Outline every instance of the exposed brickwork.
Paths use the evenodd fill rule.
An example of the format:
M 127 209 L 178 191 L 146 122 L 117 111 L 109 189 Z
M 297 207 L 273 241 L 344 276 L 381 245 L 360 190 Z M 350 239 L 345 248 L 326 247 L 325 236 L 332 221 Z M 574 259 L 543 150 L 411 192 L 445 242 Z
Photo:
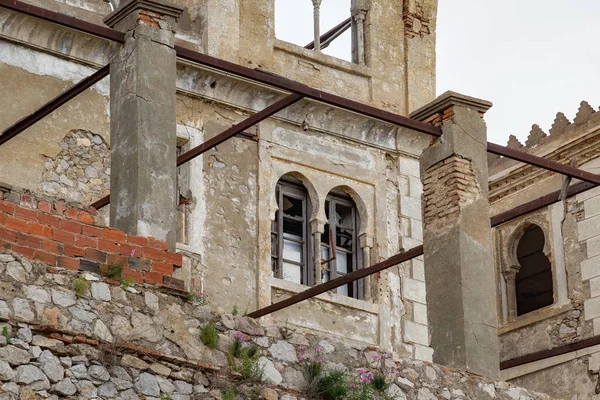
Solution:
M 481 195 L 469 160 L 457 156 L 453 156 L 431 167 L 425 172 L 423 192 L 424 208 L 424 223 L 426 227 L 435 229 L 444 230 L 446 226 L 451 226 L 457 222 L 460 215 L 460 208 L 476 200 Z
M 145 10 L 139 10 L 138 13 L 137 23 L 140 25 L 145 25 L 156 29 L 160 29 L 160 23 L 162 19 L 160 15 L 156 13 Z
M 168 243 L 156 239 L 129 235 L 119 230 L 95 226 L 94 209 L 89 212 L 66 206 L 64 202 L 51 203 L 34 199 L 28 192 L 14 198 L 19 205 L 14 202 L 0 199 L 0 249 L 13 251 L 28 258 L 44 262 L 50 266 L 74 270 L 97 272 L 108 269 L 108 265 L 119 265 L 123 267 L 123 278 L 129 277 L 141 284 L 163 285 L 171 289 L 183 290 L 183 282 L 172 277 L 173 272 L 182 265 L 182 256 L 168 252 Z

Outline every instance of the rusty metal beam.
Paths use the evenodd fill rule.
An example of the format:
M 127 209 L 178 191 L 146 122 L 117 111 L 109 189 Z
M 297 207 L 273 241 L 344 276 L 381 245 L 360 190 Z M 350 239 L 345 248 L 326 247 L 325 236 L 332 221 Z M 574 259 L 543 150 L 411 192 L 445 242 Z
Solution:
M 492 217 L 491 220 L 491 226 L 494 227 L 515 219 L 560 201 L 561 190 L 556 191 L 521 205 Z M 600 185 L 585 182 L 581 182 L 571 186 L 567 189 L 566 196 L 569 197 L 576 195 L 598 186 Z
M 110 63 L 90 76 L 82 80 L 44 105 L 33 113 L 21 119 L 4 131 L 0 137 L 0 146 L 7 142 L 51 113 L 110 74 Z
M 322 50 L 329 46 L 330 43 L 342 34 L 351 27 L 352 23 L 351 22 L 351 16 L 325 33 L 320 37 L 321 49 Z M 307 49 L 314 49 L 314 41 L 312 41 L 304 47 Z
M 304 96 L 296 94 L 291 94 L 276 102 L 264 109 L 256 113 L 205 142 L 181 155 L 177 159 L 177 166 L 182 165 L 195 158 L 212 148 L 228 140 L 238 134 L 275 114 L 280 111 L 302 99 Z M 90 206 L 99 209 L 110 203 L 110 195 L 107 195 Z
M 441 128 L 338 96 L 322 91 L 283 77 L 263 71 L 251 69 L 184 48 L 180 46 L 174 46 L 179 57 L 211 68 L 219 70 L 282 89 L 340 108 L 434 136 L 441 136 Z M 125 39 L 123 33 L 106 27 L 94 24 L 16 0 L 0 0 L 0 6 L 26 14 L 107 39 L 123 43 Z M 487 147 L 489 152 L 520 161 L 592 183 L 600 184 L 600 176 L 549 160 L 488 142 Z
M 80 31 L 113 41 L 124 43 L 125 39 L 124 33 L 118 31 L 101 25 L 97 25 L 89 22 L 72 17 L 16 0 L 0 0 L 0 6 L 12 10 L 64 26 L 68 28 Z
M 385 260 L 367 268 L 359 269 L 348 274 L 322 284 L 310 288 L 304 291 L 294 295 L 284 300 L 248 314 L 249 317 L 258 318 L 298 303 L 328 291 L 389 268 L 417 257 L 423 254 L 423 246 L 421 245 L 402 253 L 393 256 Z
M 520 151 L 488 142 L 487 145 L 487 151 L 491 153 L 499 155 L 522 162 L 565 175 L 591 183 L 600 184 L 600 176 L 574 167 L 539 157 Z
M 231 74 L 294 93 L 302 95 L 307 98 L 373 118 L 435 136 L 441 136 L 441 129 L 433 125 L 414 120 L 401 115 L 386 111 L 313 88 L 299 82 L 288 79 L 281 76 L 256 69 L 248 68 L 176 45 L 175 49 L 179 58 L 202 65 L 206 67 Z
M 538 361 L 575 351 L 598 345 L 600 344 L 600 336 L 594 336 L 594 337 L 565 345 L 551 349 L 544 350 L 518 357 L 508 360 L 500 362 L 500 369 L 502 370 Z

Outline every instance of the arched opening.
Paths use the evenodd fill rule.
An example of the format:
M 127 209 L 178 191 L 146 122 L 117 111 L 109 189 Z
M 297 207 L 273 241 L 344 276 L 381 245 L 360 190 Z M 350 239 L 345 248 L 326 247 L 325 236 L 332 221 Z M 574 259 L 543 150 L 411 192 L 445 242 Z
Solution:
M 315 282 L 312 266 L 312 253 L 310 228 L 309 221 L 312 210 L 312 206 L 306 188 L 299 179 L 290 174 L 286 174 L 278 181 L 275 192 L 278 209 L 275 215 L 275 219 L 272 224 L 271 235 L 271 252 L 273 273 L 275 277 L 306 285 L 311 285 Z
M 360 224 L 359 214 L 355 203 L 349 195 L 340 190 L 333 189 L 328 195 L 325 202 L 325 211 L 328 222 L 321 237 L 321 259 L 326 261 L 323 266 L 323 283 L 352 272 L 362 267 L 362 256 L 358 239 L 358 235 Z M 360 299 L 364 299 L 364 282 L 362 279 L 340 287 L 336 289 L 338 294 Z M 332 256 L 335 247 L 335 258 Z
M 515 279 L 515 287 L 518 316 L 537 310 L 550 305 L 554 303 L 553 282 L 552 269 L 550 261 L 544 253 L 545 236 L 543 231 L 538 225 L 533 225 L 528 228 L 520 239 L 517 246 L 517 259 L 520 267 Z

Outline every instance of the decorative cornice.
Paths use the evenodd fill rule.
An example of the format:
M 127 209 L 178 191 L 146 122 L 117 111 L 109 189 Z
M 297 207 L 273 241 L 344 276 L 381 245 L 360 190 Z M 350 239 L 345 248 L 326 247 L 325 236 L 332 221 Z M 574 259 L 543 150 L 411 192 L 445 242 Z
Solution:
M 492 106 L 491 102 L 484 100 L 464 95 L 451 91 L 447 91 L 428 104 L 414 111 L 410 114 L 410 118 L 421 121 L 427 120 L 427 119 L 436 114 L 440 114 L 452 107 L 456 106 L 469 108 L 477 111 L 483 114 Z
M 184 9 L 179 5 L 163 0 L 131 0 L 120 6 L 120 7 L 116 10 L 107 16 L 104 20 L 105 24 L 113 28 L 118 23 L 135 11 L 139 10 L 143 10 L 158 14 L 159 16 L 171 17 L 175 19 L 179 18 Z

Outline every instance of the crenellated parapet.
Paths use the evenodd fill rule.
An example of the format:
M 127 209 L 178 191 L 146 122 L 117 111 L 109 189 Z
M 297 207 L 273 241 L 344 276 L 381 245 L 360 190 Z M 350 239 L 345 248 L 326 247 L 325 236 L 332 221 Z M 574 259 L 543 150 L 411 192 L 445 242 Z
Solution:
M 582 101 L 572 122 L 563 112 L 558 112 L 552 125 L 547 134 L 538 125 L 534 124 L 524 144 L 514 135 L 509 136 L 507 147 L 525 152 L 566 164 L 574 162 L 581 166 L 600 156 L 600 142 L 598 137 L 600 133 L 600 111 L 596 110 L 586 101 Z M 522 165 L 516 161 L 496 156 L 489 156 L 488 160 L 490 169 L 490 201 L 493 203 L 508 195 L 519 191 L 543 179 L 551 177 L 555 173 L 527 165 Z

